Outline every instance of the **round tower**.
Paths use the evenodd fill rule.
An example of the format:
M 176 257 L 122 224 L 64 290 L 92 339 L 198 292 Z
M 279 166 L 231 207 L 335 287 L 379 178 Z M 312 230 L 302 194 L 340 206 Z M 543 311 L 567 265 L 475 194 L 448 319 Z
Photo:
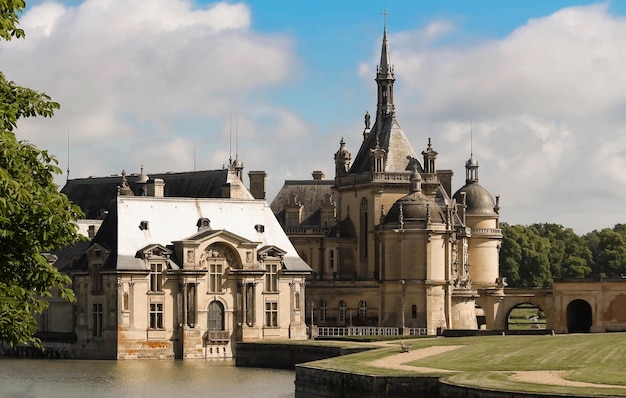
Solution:
M 473 286 L 478 289 L 496 287 L 499 276 L 499 246 L 502 236 L 499 226 L 499 207 L 490 193 L 478 183 L 478 163 L 471 155 L 465 164 L 466 172 L 466 184 L 453 195 L 457 203 L 464 206 L 462 212 L 465 224 L 471 231 L 468 246 L 468 264 L 462 265 L 469 267 L 469 272 Z

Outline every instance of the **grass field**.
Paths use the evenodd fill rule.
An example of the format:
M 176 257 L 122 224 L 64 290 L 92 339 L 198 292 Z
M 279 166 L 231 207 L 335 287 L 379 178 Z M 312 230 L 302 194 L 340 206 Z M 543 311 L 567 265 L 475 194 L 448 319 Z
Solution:
M 559 370 L 566 371 L 565 379 L 585 382 L 626 386 L 626 333 L 603 334 L 523 336 L 496 336 L 428 339 L 404 341 L 411 344 L 413 350 L 435 345 L 464 345 L 460 348 L 410 363 L 410 365 L 456 371 L 451 375 L 446 377 L 453 383 L 505 390 L 515 390 L 558 393 L 573 395 L 612 396 L 626 396 L 626 389 L 586 387 L 568 387 L 511 381 L 508 377 L 512 372 L 521 371 Z M 369 365 L 370 361 L 400 352 L 397 347 L 388 347 L 362 353 L 314 362 L 316 366 L 358 373 L 377 374 L 407 374 L 407 372 L 378 368 Z

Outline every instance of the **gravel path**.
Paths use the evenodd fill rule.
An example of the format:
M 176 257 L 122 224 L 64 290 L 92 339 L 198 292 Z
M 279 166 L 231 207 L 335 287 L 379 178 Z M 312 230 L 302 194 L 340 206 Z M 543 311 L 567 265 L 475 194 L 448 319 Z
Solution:
M 626 386 L 613 385 L 592 383 L 568 380 L 564 378 L 566 371 L 518 371 L 510 377 L 513 380 L 530 383 L 546 384 L 551 385 L 574 387 L 585 387 L 608 388 L 613 388 L 626 389 Z
M 370 365 L 378 367 L 417 372 L 418 373 L 449 373 L 454 371 L 443 369 L 405 365 L 405 363 L 411 362 L 431 356 L 441 354 L 464 346 L 462 345 L 451 345 L 449 346 L 433 346 L 429 347 L 396 354 L 372 361 Z M 560 386 L 579 387 L 613 388 L 626 389 L 626 386 L 613 385 L 592 383 L 568 380 L 564 378 L 566 371 L 518 371 L 509 377 L 513 380 L 523 382 L 541 384 Z

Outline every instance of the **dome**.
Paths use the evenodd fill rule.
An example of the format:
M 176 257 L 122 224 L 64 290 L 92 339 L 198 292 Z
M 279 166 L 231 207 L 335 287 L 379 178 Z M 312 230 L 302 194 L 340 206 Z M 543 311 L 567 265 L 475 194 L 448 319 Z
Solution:
M 445 215 L 439 206 L 424 195 L 420 190 L 416 192 L 413 192 L 397 200 L 391 208 L 385 218 L 385 223 L 398 223 L 400 216 L 400 209 L 402 209 L 402 218 L 405 223 L 415 221 L 426 221 L 429 212 L 430 214 L 430 221 L 434 223 L 445 223 Z
M 138 175 L 136 181 L 135 179 L 135 183 L 143 184 L 147 183 L 149 179 L 148 175 L 145 174 L 144 171 L 143 165 L 142 164 L 140 174 Z
M 468 214 L 491 215 L 496 216 L 497 214 L 494 209 L 495 207 L 495 202 L 491 194 L 483 187 L 476 182 L 466 184 L 456 192 L 453 197 L 459 204 L 462 203 L 462 193 L 465 193 L 466 212 Z

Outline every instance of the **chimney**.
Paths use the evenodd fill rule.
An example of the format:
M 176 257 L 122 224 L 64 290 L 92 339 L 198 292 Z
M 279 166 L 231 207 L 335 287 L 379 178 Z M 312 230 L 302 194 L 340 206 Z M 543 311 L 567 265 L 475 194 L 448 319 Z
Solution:
M 318 171 L 313 171 L 312 174 L 314 180 L 323 180 L 325 177 L 325 175 L 323 171 L 316 170 Z
M 156 178 L 158 179 L 150 179 L 146 184 L 146 196 L 159 197 L 163 197 L 164 195 L 164 188 L 165 184 L 163 179 Z
M 266 180 L 267 175 L 265 171 L 252 171 L 248 172 L 250 184 L 250 192 L 255 199 L 266 199 L 266 194 L 265 190 Z
M 437 175 L 443 187 L 448 195 L 448 196 L 452 197 L 452 185 L 453 171 L 451 170 L 437 170 Z

